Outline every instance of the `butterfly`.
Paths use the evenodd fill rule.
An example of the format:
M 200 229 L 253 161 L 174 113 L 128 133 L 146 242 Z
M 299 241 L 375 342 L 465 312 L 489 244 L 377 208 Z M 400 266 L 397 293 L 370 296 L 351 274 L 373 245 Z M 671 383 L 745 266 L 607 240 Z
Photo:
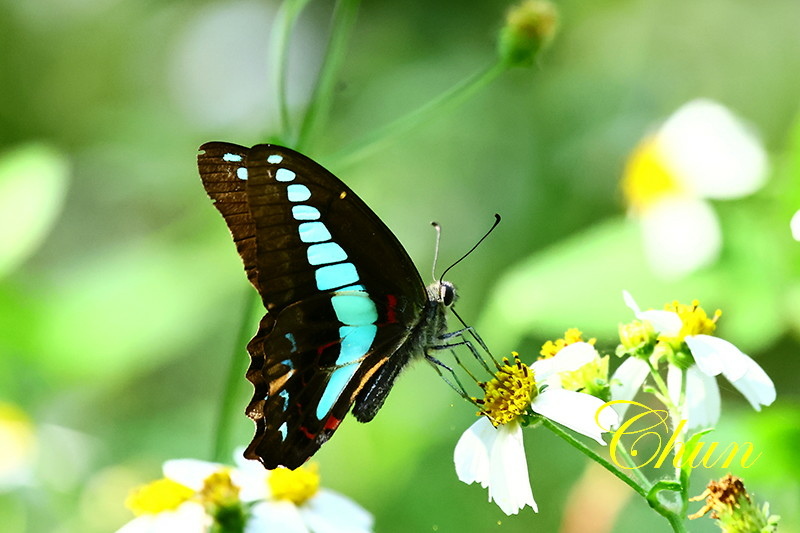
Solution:
M 280 466 L 298 468 L 330 438 L 349 411 L 360 422 L 371 421 L 384 403 L 398 374 L 413 359 L 424 356 L 429 348 L 445 345 L 446 311 L 457 297 L 453 284 L 440 280 L 426 287 L 407 252 L 392 232 L 350 188 L 315 161 L 289 148 L 264 143 L 250 148 L 227 143 L 211 142 L 201 145 L 197 163 L 205 190 L 227 223 L 251 284 L 258 292 L 267 311 L 247 348 L 251 361 L 246 377 L 256 389 L 245 413 L 256 423 L 256 434 L 244 453 L 246 458 L 259 460 L 268 470 Z

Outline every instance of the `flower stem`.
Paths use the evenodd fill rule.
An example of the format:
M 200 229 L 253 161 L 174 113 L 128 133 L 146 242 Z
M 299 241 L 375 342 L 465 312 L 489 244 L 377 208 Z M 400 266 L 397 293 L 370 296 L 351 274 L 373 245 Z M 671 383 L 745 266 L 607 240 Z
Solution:
M 359 0 L 337 0 L 332 19 L 332 28 L 327 50 L 316 86 L 312 95 L 311 101 L 305 115 L 295 146 L 298 151 L 304 151 L 312 141 L 315 134 L 327 117 L 333 100 L 333 91 L 339 70 L 343 61 L 347 43 L 354 26 L 359 5 Z
M 380 128 L 332 156 L 330 160 L 334 166 L 347 166 L 365 157 L 393 138 L 411 130 L 430 118 L 460 105 L 507 70 L 508 66 L 501 61 L 497 61 L 485 69 L 471 76 L 416 110 Z
M 681 493 L 684 489 L 681 483 L 673 481 L 660 482 L 649 488 L 650 484 L 645 478 L 643 485 L 638 484 L 637 482 L 621 472 L 612 464 L 566 432 L 553 422 L 542 416 L 541 420 L 542 424 L 571 445 L 602 466 L 611 473 L 632 488 L 639 494 L 647 500 L 651 507 L 668 520 L 675 533 L 686 533 L 681 515 L 668 508 L 658 500 L 657 493 L 663 490 L 673 490 Z
M 642 496 L 646 498 L 648 494 L 648 490 L 629 477 L 622 473 L 607 460 L 599 455 L 584 444 L 573 437 L 553 422 L 544 417 L 541 417 L 542 424 L 582 453 L 592 459 L 629 486 Z
M 212 460 L 216 462 L 226 462 L 230 456 L 229 444 L 232 424 L 231 415 L 237 400 L 237 391 L 242 382 L 242 376 L 246 373 L 247 363 L 247 358 L 242 356 L 242 348 L 252 333 L 253 326 L 250 319 L 258 294 L 248 286 L 248 293 L 245 299 L 239 330 L 236 336 L 236 340 L 232 350 L 221 403 L 219 409 L 214 437 Z
M 279 130 L 282 134 L 283 142 L 288 142 L 291 136 L 291 128 L 286 90 L 286 80 L 287 76 L 289 43 L 291 35 L 299 16 L 310 0 L 286 0 L 281 6 L 274 22 L 271 37 L 272 43 L 270 47 L 274 85 L 273 89 L 277 102 L 279 118 Z

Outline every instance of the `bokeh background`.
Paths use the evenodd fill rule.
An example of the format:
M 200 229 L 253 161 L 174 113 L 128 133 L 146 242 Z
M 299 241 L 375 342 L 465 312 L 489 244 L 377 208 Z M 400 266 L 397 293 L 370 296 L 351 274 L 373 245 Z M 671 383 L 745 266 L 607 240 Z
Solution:
M 800 205 L 800 98 L 800 3 L 795 1 L 645 0 L 560 1 L 561 27 L 557 39 L 534 68 L 511 70 L 459 108 L 434 118 L 357 161 L 345 163 L 341 151 L 376 128 L 404 115 L 492 61 L 507 2 L 412 1 L 402 3 L 363 2 L 343 66 L 330 119 L 308 152 L 347 182 L 394 229 L 427 280 L 433 256 L 432 219 L 443 224 L 441 262 L 446 265 L 470 247 L 500 212 L 504 220 L 492 236 L 448 277 L 460 287 L 459 311 L 500 355 L 514 348 L 531 361 L 543 342 L 576 325 L 612 353 L 617 324 L 631 317 L 619 294 L 627 287 L 646 308 L 697 297 L 709 309 L 724 309 L 718 332 L 756 359 L 776 382 L 778 400 L 758 414 L 727 383 L 723 383 L 723 418 L 713 440 L 751 442 L 763 454 L 754 468 L 734 470 L 753 493 L 783 517 L 781 532 L 800 532 L 800 410 L 796 384 L 800 367 L 800 245 L 789 233 L 789 218 Z M 139 2 L 128 0 L 0 0 L 0 414 L 0 530 L 12 532 L 108 532 L 132 518 L 122 504 L 130 488 L 159 477 L 162 461 L 180 457 L 210 459 L 221 396 L 231 357 L 247 358 L 236 338 L 250 289 L 225 226 L 203 191 L 196 169 L 197 146 L 212 139 L 252 145 L 276 135 L 276 110 L 269 77 L 269 33 L 278 5 L 270 0 Z M 587 462 L 545 430 L 525 432 L 533 489 L 541 512 L 508 517 L 487 500 L 486 490 L 458 482 L 452 464 L 452 448 L 475 414 L 422 362 L 404 373 L 377 420 L 365 426 L 349 419 L 317 456 L 324 485 L 349 495 L 376 515 L 376 531 L 579 531 L 561 525 L 571 517 L 622 508 L 609 522 L 614 532 L 669 532 L 667 524 L 607 473 L 586 473 Z M 745 199 L 714 203 L 724 234 L 719 260 L 687 277 L 664 280 L 643 259 L 637 222 L 627 216 L 619 184 L 627 159 L 642 137 L 684 103 L 698 97 L 714 98 L 753 126 L 770 155 L 770 179 L 761 191 Z M 291 45 L 290 103 L 298 114 L 308 99 L 326 42 L 332 2 L 311 2 Z M 230 448 L 250 442 L 253 424 L 241 413 L 252 389 L 242 377 Z M 699 469 L 693 474 L 693 494 L 726 471 Z M 716 531 L 709 519 L 692 522 L 691 531 Z

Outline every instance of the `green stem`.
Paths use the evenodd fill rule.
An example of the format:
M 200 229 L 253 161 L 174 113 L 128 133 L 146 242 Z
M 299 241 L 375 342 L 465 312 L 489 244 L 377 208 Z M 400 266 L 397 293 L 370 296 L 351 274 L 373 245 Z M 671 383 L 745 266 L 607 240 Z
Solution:
M 452 109 L 460 105 L 494 80 L 510 67 L 498 60 L 487 68 L 471 76 L 416 110 L 378 129 L 372 133 L 335 154 L 329 159 L 334 166 L 347 166 L 365 157 L 392 139 L 415 128 L 425 121 L 439 114 Z
M 595 452 L 563 430 L 558 425 L 546 418 L 542 417 L 541 421 L 543 425 L 560 437 L 579 451 L 599 464 L 634 490 L 643 497 L 647 498 L 648 490 L 641 486 L 632 479 L 622 473 L 607 460 L 599 455 Z
M 314 135 L 328 115 L 333 99 L 333 92 L 339 71 L 344 58 L 347 42 L 354 26 L 359 5 L 359 0 L 338 0 L 332 17 L 332 28 L 326 55 L 314 90 L 295 145 L 296 150 L 304 151 L 312 141 Z
M 289 43 L 292 33 L 300 14 L 310 0 L 286 0 L 280 7 L 273 26 L 271 38 L 272 43 L 270 47 L 271 55 L 271 65 L 273 70 L 274 92 L 277 100 L 279 119 L 279 130 L 283 136 L 281 141 L 286 142 L 291 138 L 291 128 L 286 90 L 286 83 L 288 68 Z
M 640 467 L 635 462 L 632 458 L 621 440 L 618 440 L 616 446 L 617 451 L 621 456 L 630 470 L 640 483 L 642 487 L 651 487 L 652 483 L 641 471 Z
M 219 409 L 214 437 L 213 460 L 217 462 L 227 462 L 230 458 L 230 451 L 228 447 L 232 425 L 232 419 L 231 415 L 234 411 L 237 400 L 236 392 L 240 386 L 247 367 L 247 358 L 242 355 L 242 348 L 252 334 L 253 326 L 251 319 L 257 298 L 257 294 L 252 288 L 248 287 L 248 293 L 246 297 L 239 328 L 231 355 L 221 403 Z
M 683 492 L 685 485 L 675 481 L 662 481 L 655 484 L 647 494 L 646 498 L 650 506 L 658 513 L 668 520 L 675 533 L 685 533 L 686 531 L 683 519 L 683 510 L 679 513 L 677 513 L 661 502 L 658 498 L 658 493 L 664 490 L 668 490 L 680 493 Z

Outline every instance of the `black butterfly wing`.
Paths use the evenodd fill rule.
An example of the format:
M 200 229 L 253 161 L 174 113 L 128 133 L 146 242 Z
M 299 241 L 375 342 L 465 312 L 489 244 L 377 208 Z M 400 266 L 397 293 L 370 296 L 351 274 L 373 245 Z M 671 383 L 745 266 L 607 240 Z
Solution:
M 246 413 L 256 422 L 256 434 L 245 456 L 260 459 L 268 469 L 280 465 L 298 467 L 330 437 L 349 410 L 359 391 L 407 342 L 429 301 L 418 272 L 395 236 L 351 190 L 323 167 L 301 154 L 279 146 L 259 145 L 249 149 L 225 143 L 206 143 L 198 162 L 207 190 L 230 227 L 250 279 L 259 292 L 268 311 L 248 347 L 252 362 L 247 374 L 256 391 Z M 245 199 L 247 215 L 240 203 Z

